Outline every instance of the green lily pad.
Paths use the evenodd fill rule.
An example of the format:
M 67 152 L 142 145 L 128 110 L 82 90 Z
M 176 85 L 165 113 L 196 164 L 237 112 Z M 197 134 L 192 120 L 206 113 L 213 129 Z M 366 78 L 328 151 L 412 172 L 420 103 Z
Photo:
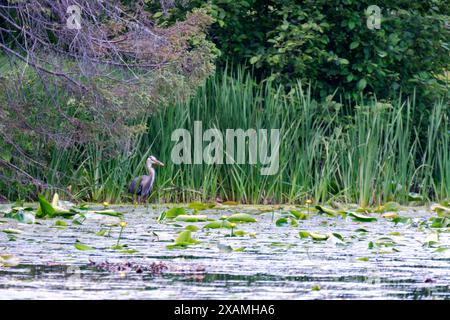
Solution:
M 66 222 L 61 220 L 57 220 L 54 225 L 60 227 L 66 227 L 68 226 Z
M 371 222 L 376 221 L 378 220 L 374 217 L 372 217 L 365 215 L 353 212 L 348 212 L 347 214 L 352 217 L 354 221 L 363 222 Z
M 188 204 L 188 207 L 192 209 L 200 211 L 202 210 L 214 208 L 217 205 L 214 203 L 204 203 L 196 202 L 192 202 Z
M 320 205 L 316 205 L 315 207 L 318 211 L 326 214 L 330 216 L 335 216 L 339 213 L 337 211 L 330 208 L 325 207 Z
M 76 212 L 61 209 L 57 210 L 46 200 L 44 196 L 40 195 L 39 194 L 38 199 L 40 205 L 37 211 L 36 212 L 36 217 L 39 218 L 44 218 L 48 216 L 48 217 L 52 218 L 57 216 L 68 217 L 76 215 Z
M 257 222 L 257 220 L 252 216 L 248 214 L 242 213 L 237 213 L 239 214 L 234 214 L 228 217 L 227 218 L 228 221 L 233 222 L 241 222 L 250 223 Z
M 439 214 L 444 215 L 450 215 L 450 208 L 446 207 L 442 205 L 433 205 L 431 208 L 431 210 Z
M 205 215 L 179 215 L 173 220 L 177 221 L 186 222 L 203 222 L 208 220 L 208 217 Z
M 82 251 L 93 250 L 94 250 L 96 249 L 92 247 L 81 243 L 82 242 L 76 242 L 74 245 L 75 248 Z
M 199 230 L 199 228 L 197 226 L 193 225 L 189 225 L 185 227 L 185 230 L 192 231 L 190 232 L 195 232 Z
M 34 224 L 35 222 L 35 216 L 33 213 L 20 209 L 22 210 L 16 210 L 14 209 L 10 212 L 5 214 L 4 217 L 7 218 L 14 219 L 22 223 L 29 224 Z
M 226 220 L 221 220 L 217 221 L 214 221 L 207 224 L 202 227 L 205 229 L 213 229 L 226 228 L 230 229 L 233 228 L 233 224 L 230 222 Z
M 293 210 L 288 211 L 297 219 L 300 220 L 304 220 L 308 219 L 309 215 L 301 212 L 302 211 Z
M 180 215 L 187 215 L 187 213 L 185 209 L 184 208 L 174 207 L 165 212 L 165 218 L 169 219 L 173 219 Z
M 21 234 L 22 232 L 21 230 L 13 229 L 4 229 L 1 231 L 7 234 Z
M 330 236 L 331 235 L 326 235 L 315 232 L 300 231 L 299 234 L 300 237 L 303 238 L 310 237 L 314 240 L 318 241 L 322 241 L 327 240 Z
M 367 257 L 360 257 L 356 259 L 360 261 L 365 261 L 365 262 L 369 261 L 369 258 Z
M 199 243 L 201 242 L 191 237 L 191 231 L 186 230 L 188 231 L 183 231 L 179 234 L 175 240 L 174 244 L 170 245 L 167 246 L 168 249 L 179 248 L 184 248 L 190 245 L 194 245 Z

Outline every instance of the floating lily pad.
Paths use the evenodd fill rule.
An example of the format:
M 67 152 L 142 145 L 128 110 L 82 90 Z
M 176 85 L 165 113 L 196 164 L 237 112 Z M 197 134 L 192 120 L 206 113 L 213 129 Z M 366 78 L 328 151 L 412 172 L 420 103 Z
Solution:
M 326 214 L 330 216 L 335 216 L 339 213 L 337 211 L 330 208 L 325 207 L 320 205 L 316 205 L 315 207 L 318 211 Z
M 37 211 L 36 212 L 36 217 L 39 218 L 44 218 L 48 216 L 48 217 L 52 218 L 58 216 L 68 217 L 76 215 L 76 212 L 60 208 L 55 209 L 45 198 L 44 196 L 40 195 L 39 194 L 38 199 L 40 205 Z
M 397 213 L 390 212 L 388 212 L 381 215 L 382 218 L 393 219 L 399 216 L 398 215 Z
M 54 225 L 60 227 L 66 227 L 68 226 L 66 222 L 61 220 L 57 220 Z
M 76 242 L 74 245 L 75 248 L 82 251 L 93 250 L 94 250 L 96 249 L 92 247 L 81 243 L 82 242 Z
M 366 262 L 370 260 L 369 259 L 368 257 L 360 257 L 358 258 L 357 259 L 357 260 Z
M 1 231 L 7 234 L 21 234 L 22 232 L 21 230 L 13 229 L 4 229 Z
M 239 214 L 234 214 L 228 217 L 227 218 L 228 221 L 233 222 L 243 222 L 250 223 L 257 222 L 257 220 L 252 216 L 248 214 L 242 213 L 237 213 Z
M 433 205 L 431 208 L 431 210 L 439 214 L 444 215 L 450 215 L 450 208 L 447 207 L 442 205 Z
M 212 229 L 225 228 L 232 229 L 234 224 L 226 220 L 220 220 L 218 221 L 214 221 L 209 223 L 202 227 L 205 229 Z
M 11 212 L 5 214 L 4 217 L 7 218 L 14 219 L 22 223 L 29 224 L 34 224 L 35 222 L 35 215 L 32 213 L 21 209 L 20 210 L 14 209 L 11 210 Z
M 208 220 L 208 217 L 205 215 L 179 215 L 173 220 L 177 221 L 188 222 L 203 222 Z
M 165 218 L 169 219 L 173 219 L 180 215 L 187 215 L 187 213 L 185 209 L 184 208 L 174 207 L 165 212 Z
M 185 227 L 185 230 L 192 231 L 190 232 L 195 232 L 199 230 L 199 227 L 198 227 L 194 225 L 189 225 Z
M 206 203 L 196 202 L 192 202 L 188 204 L 188 207 L 192 209 L 200 211 L 203 210 L 214 208 L 217 205 L 214 203 Z
M 300 237 L 303 238 L 310 237 L 314 240 L 321 241 L 327 240 L 329 237 L 329 235 L 326 235 L 315 232 L 300 231 L 299 234 Z
M 358 213 L 352 212 L 348 212 L 347 214 L 352 217 L 354 221 L 363 222 L 371 222 L 376 221 L 378 220 L 374 217 L 372 217 Z
M 308 219 L 308 214 L 302 213 L 301 211 L 293 210 L 288 211 L 297 219 L 300 220 L 304 220 Z
M 180 233 L 175 240 L 174 244 L 170 245 L 167 246 L 168 249 L 179 248 L 184 248 L 190 245 L 194 245 L 199 243 L 201 242 L 197 240 L 192 238 L 191 236 L 192 232 L 187 230 Z
M 397 211 L 400 209 L 400 205 L 396 202 L 388 202 L 383 205 L 375 209 L 375 212 L 380 213 L 384 213 L 390 211 Z

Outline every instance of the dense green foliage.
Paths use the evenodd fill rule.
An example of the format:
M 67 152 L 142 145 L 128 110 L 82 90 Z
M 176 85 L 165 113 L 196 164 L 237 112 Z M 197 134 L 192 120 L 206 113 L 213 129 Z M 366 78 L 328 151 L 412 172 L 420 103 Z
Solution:
M 249 62 L 255 65 L 257 72 L 262 78 L 271 77 L 285 84 L 295 85 L 297 79 L 313 81 L 317 88 L 317 93 L 324 97 L 338 89 L 346 97 L 357 97 L 360 92 L 374 93 L 379 97 L 386 97 L 402 88 L 404 92 L 412 93 L 414 88 L 418 86 L 420 97 L 445 93 L 446 87 L 442 78 L 444 70 L 448 70 L 450 29 L 444 25 L 449 18 L 449 7 L 447 1 L 435 0 L 416 1 L 328 0 L 274 0 L 270 1 L 248 0 L 211 0 L 206 6 L 216 21 L 210 35 L 222 52 L 222 62 L 231 60 L 237 63 Z M 371 5 L 378 5 L 381 10 L 382 19 L 380 29 L 368 29 L 367 24 L 368 15 L 365 10 Z M 185 6 L 179 5 L 167 19 L 174 19 L 181 16 L 186 10 Z M 193 0 L 188 8 L 196 7 L 205 5 L 205 1 Z

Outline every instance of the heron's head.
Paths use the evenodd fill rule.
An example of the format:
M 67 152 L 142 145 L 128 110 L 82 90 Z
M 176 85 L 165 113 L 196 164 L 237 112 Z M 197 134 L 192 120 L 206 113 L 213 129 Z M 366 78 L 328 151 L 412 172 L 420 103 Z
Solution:
M 162 166 L 164 166 L 164 163 L 163 163 L 156 158 L 156 157 L 152 155 L 153 156 L 150 156 L 147 160 L 147 164 L 153 165 L 154 164 Z

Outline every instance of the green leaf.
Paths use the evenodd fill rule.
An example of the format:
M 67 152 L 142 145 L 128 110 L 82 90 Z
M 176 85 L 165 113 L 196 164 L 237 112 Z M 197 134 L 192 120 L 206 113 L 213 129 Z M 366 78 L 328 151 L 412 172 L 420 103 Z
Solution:
M 303 213 L 300 211 L 292 210 L 288 211 L 297 219 L 300 220 L 304 220 L 308 219 L 308 214 Z
M 67 227 L 67 223 L 66 222 L 61 220 L 57 220 L 54 225 L 57 226 L 63 227 Z
M 99 231 L 95 234 L 98 236 L 105 236 L 107 232 L 107 230 L 105 229 L 103 229 Z
M 86 245 L 85 245 L 80 242 L 76 242 L 74 245 L 75 248 L 82 251 L 93 250 L 94 250 L 96 249 L 90 246 Z
M 357 84 L 357 88 L 359 91 L 363 91 L 366 87 L 367 86 L 367 82 L 366 79 L 362 78 L 364 79 L 359 80 Z
M 358 47 L 359 46 L 359 42 L 357 41 L 355 41 L 350 44 L 350 49 L 352 49 L 352 50 Z
M 363 222 L 371 222 L 376 221 L 378 220 L 374 217 L 372 217 L 365 215 L 353 212 L 347 212 L 348 215 L 352 217 L 354 221 Z
M 314 240 L 320 241 L 327 240 L 329 237 L 329 235 L 326 235 L 314 232 L 310 232 L 310 237 Z
M 40 206 L 36 214 L 36 217 L 41 218 L 43 218 L 47 216 L 52 217 L 55 215 L 55 211 L 51 204 L 46 200 L 44 196 L 40 195 L 39 194 L 38 199 Z
M 202 210 L 214 208 L 216 205 L 213 203 L 209 203 L 205 204 L 198 202 L 192 202 L 188 204 L 188 207 L 192 209 L 200 211 Z
M 250 64 L 252 64 L 252 65 L 256 63 L 260 60 L 261 56 L 253 56 L 250 60 Z
M 326 235 L 314 232 L 300 231 L 299 234 L 300 238 L 303 238 L 310 237 L 314 240 L 321 241 L 326 240 L 328 239 L 330 235 Z
M 369 261 L 369 258 L 367 257 L 359 257 L 361 258 L 357 258 L 357 260 L 362 261 Z
M 35 222 L 35 215 L 32 213 L 23 211 L 21 207 L 21 210 L 19 211 L 13 210 L 10 212 L 5 214 L 4 217 L 7 218 L 14 219 L 22 223 L 29 224 L 34 224 Z
M 195 232 L 199 230 L 199 228 L 197 226 L 193 225 L 189 225 L 185 227 L 185 230 L 192 231 L 190 232 Z
M 255 218 L 248 214 L 242 213 L 238 213 L 240 214 L 234 214 L 226 218 L 228 219 L 225 219 L 231 222 L 244 222 L 248 223 L 257 222 L 257 221 Z
M 331 216 L 335 216 L 337 215 L 337 211 L 320 205 L 316 205 L 315 207 L 319 212 L 326 213 L 326 214 Z
M 218 221 L 214 221 L 203 226 L 204 229 L 213 229 L 226 228 L 230 229 L 233 227 L 232 223 L 226 220 L 222 220 Z
M 191 235 L 191 231 L 189 231 L 187 230 L 180 233 L 175 240 L 174 244 L 170 245 L 167 246 L 168 249 L 179 248 L 183 248 L 187 246 L 197 244 L 201 242 L 197 240 L 192 238 Z
M 310 233 L 306 231 L 300 231 L 299 234 L 300 238 L 306 238 L 310 236 Z
M 165 218 L 172 219 L 180 215 L 186 215 L 187 213 L 185 209 L 183 208 L 176 207 L 169 209 L 165 214 Z
M 22 232 L 21 230 L 15 229 L 4 229 L 1 231 L 7 234 L 21 234 Z
M 279 218 L 276 222 L 276 226 L 279 227 L 285 226 L 289 225 L 289 222 L 287 218 Z
M 354 21 L 350 20 L 348 23 L 348 26 L 350 30 L 353 30 L 355 27 L 356 26 Z
M 209 218 L 205 215 L 179 215 L 173 220 L 177 221 L 188 222 L 201 222 L 209 220 L 207 219 Z

